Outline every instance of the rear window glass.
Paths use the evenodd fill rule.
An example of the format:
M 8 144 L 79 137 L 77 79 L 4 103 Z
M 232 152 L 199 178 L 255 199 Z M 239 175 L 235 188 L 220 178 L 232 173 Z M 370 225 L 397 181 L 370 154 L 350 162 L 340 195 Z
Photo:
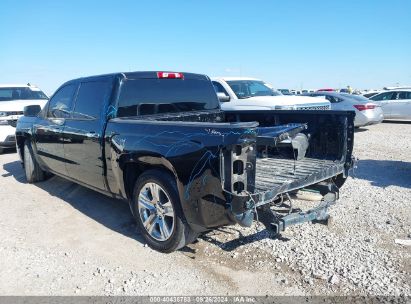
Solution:
M 365 97 L 360 95 L 355 95 L 351 94 L 350 96 L 349 94 L 349 97 L 355 100 L 359 101 L 363 101 L 367 102 L 368 100 L 369 99 Z
M 219 103 L 213 86 L 210 81 L 202 80 L 184 79 L 139 79 L 137 80 L 125 80 L 122 85 L 119 97 L 117 116 L 122 117 L 167 113 L 219 109 Z

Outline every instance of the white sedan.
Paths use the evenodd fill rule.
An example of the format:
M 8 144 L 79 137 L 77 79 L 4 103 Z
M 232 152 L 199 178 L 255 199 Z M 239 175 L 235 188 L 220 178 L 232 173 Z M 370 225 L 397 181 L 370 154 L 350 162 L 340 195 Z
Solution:
M 388 119 L 411 120 L 411 89 L 397 89 L 399 90 L 386 91 L 373 96 L 369 99 L 380 103 L 384 113 L 384 119 Z
M 355 115 L 356 114 L 354 123 L 355 127 L 361 127 L 380 123 L 384 118 L 383 111 L 379 103 L 370 101 L 370 100 L 363 96 L 343 93 L 331 92 L 326 92 L 321 92 L 308 93 L 308 96 L 317 97 L 323 97 L 330 101 L 332 110 L 355 111 Z

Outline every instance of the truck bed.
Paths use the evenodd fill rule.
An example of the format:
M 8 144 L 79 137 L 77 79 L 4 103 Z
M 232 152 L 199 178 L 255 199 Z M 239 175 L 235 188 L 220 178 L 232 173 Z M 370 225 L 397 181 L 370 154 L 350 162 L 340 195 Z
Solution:
M 210 116 L 210 112 L 201 112 L 157 114 L 149 117 L 133 118 L 134 119 L 146 119 L 160 121 L 206 122 L 211 118 L 219 117 L 220 121 L 236 122 L 253 121 L 258 121 L 260 125 L 257 129 L 257 148 L 270 146 L 275 147 L 285 139 L 298 133 L 310 134 L 310 146 L 306 157 L 296 160 L 292 157 L 283 157 L 278 154 L 265 157 L 258 155 L 256 159 L 255 184 L 251 185 L 252 192 L 265 201 L 275 197 L 279 194 L 299 189 L 336 176 L 344 171 L 344 167 L 351 154 L 351 144 L 346 146 L 347 137 L 352 130 L 347 132 L 349 121 L 345 112 L 325 111 L 262 111 L 226 112 L 226 117 L 221 116 L 221 111 Z M 236 175 L 232 170 L 225 175 L 232 176 L 230 185 L 226 178 L 226 187 L 231 190 L 235 182 L 242 181 L 250 185 L 250 178 Z M 232 156 L 232 161 L 240 160 L 247 162 L 242 157 Z M 349 147 L 350 151 L 345 151 Z

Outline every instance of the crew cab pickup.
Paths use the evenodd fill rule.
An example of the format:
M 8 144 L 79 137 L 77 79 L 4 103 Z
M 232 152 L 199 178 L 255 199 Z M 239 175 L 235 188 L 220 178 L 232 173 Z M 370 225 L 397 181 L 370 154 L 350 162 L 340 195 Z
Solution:
M 162 252 L 171 252 L 195 240 L 201 232 L 236 223 L 249 227 L 260 212 L 268 216 L 267 226 L 278 234 L 290 225 L 309 221 L 326 220 L 328 208 L 337 201 L 339 188 L 343 184 L 352 165 L 353 129 L 354 113 L 341 111 L 221 111 L 219 101 L 211 81 L 207 76 L 189 73 L 161 72 L 128 72 L 71 80 L 60 87 L 42 110 L 35 106 L 26 107 L 24 116 L 17 123 L 16 136 L 18 149 L 28 182 L 40 182 L 52 173 L 113 197 L 127 200 L 142 235 L 150 247 Z M 314 191 L 319 198 L 318 207 L 305 211 L 292 207 L 290 194 L 304 188 Z
M 221 109 L 225 111 L 258 110 L 331 110 L 331 103 L 325 99 L 317 99 L 306 96 L 284 95 L 279 91 L 273 89 L 272 86 L 261 80 L 247 77 L 220 77 L 211 79 L 221 102 Z

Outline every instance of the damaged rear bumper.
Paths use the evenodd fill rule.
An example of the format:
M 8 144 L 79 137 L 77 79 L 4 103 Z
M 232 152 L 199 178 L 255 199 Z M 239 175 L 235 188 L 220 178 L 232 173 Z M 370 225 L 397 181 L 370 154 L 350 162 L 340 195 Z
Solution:
M 280 233 L 290 226 L 300 224 L 307 222 L 323 222 L 328 221 L 329 218 L 328 209 L 331 205 L 335 204 L 338 199 L 339 194 L 338 189 L 334 184 L 330 183 L 324 188 L 328 188 L 328 193 L 326 193 L 320 203 L 315 207 L 306 211 L 298 209 L 293 210 L 291 206 L 290 211 L 287 215 L 282 216 L 277 212 L 271 208 L 265 208 L 264 211 L 268 213 L 268 215 L 272 217 L 271 221 L 264 223 L 267 226 L 276 234 Z
M 274 221 L 270 223 L 270 227 L 275 234 L 278 234 L 283 231 L 288 227 L 293 225 L 305 223 L 305 222 L 322 221 L 329 219 L 328 210 L 328 206 L 319 206 L 316 208 L 312 209 L 305 212 L 300 212 L 292 213 L 280 218 L 274 217 Z
M 282 198 L 270 203 L 257 203 L 251 199 L 247 204 L 252 208 L 241 214 L 233 215 L 237 223 L 243 226 L 251 226 L 254 219 L 256 219 L 263 223 L 269 229 L 276 234 L 280 233 L 290 226 L 300 224 L 307 222 L 324 222 L 329 219 L 328 208 L 338 201 L 339 193 L 339 189 L 331 181 L 326 183 L 324 182 L 315 186 L 317 191 L 322 194 L 322 199 L 315 208 L 304 211 L 299 208 L 294 208 L 292 200 L 288 193 L 279 197 Z

